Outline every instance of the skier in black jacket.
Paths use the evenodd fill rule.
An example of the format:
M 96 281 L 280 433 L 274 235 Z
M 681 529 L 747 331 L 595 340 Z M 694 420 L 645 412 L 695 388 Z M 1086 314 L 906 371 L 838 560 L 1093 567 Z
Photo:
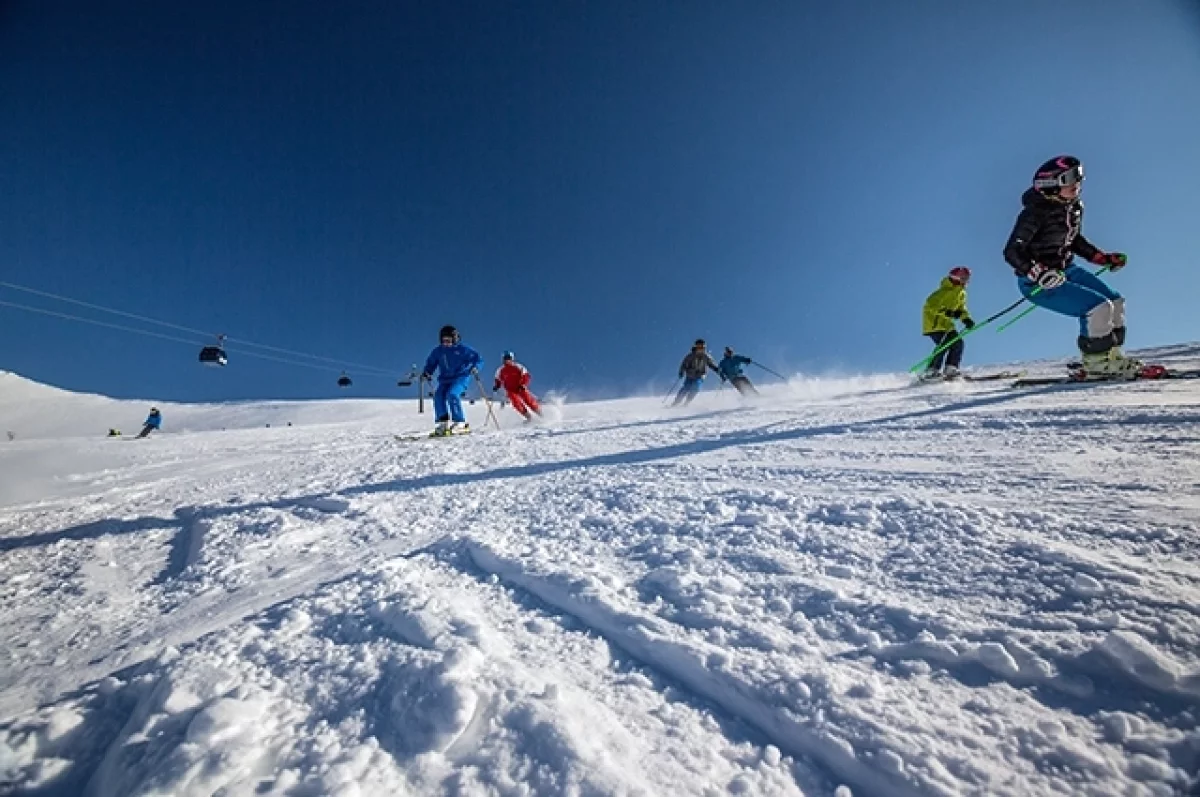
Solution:
M 1074 264 L 1075 255 L 1116 272 L 1128 262 L 1125 253 L 1103 253 L 1081 234 L 1083 207 L 1079 197 L 1084 175 L 1082 163 L 1071 155 L 1048 160 L 1035 174 L 1033 185 L 1022 197 L 1023 207 L 1004 250 L 1005 260 L 1016 270 L 1020 293 L 1035 304 L 1058 313 L 1080 318 L 1078 345 L 1084 357 L 1080 375 L 1084 378 L 1135 378 L 1142 367 L 1140 362 L 1124 355 L 1121 349 L 1126 333 L 1124 298 L 1087 269 Z

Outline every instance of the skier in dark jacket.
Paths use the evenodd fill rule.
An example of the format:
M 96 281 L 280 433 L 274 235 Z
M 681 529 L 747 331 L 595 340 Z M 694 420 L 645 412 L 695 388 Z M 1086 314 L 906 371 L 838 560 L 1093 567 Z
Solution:
M 1036 172 L 1032 186 L 1022 197 L 1023 207 L 1004 250 L 1005 259 L 1017 273 L 1019 291 L 1034 304 L 1058 313 L 1078 318 L 1080 322 L 1078 345 L 1084 357 L 1080 376 L 1087 378 L 1135 378 L 1142 366 L 1140 362 L 1124 355 L 1121 349 L 1126 335 L 1124 299 L 1101 279 L 1073 262 L 1076 256 L 1115 272 L 1127 264 L 1127 256 L 1122 253 L 1105 253 L 1082 235 L 1083 206 L 1080 197 L 1084 172 L 1082 163 L 1074 156 L 1062 156 L 1048 161 Z
M 718 373 L 734 387 L 742 395 L 760 395 L 751 382 L 744 374 L 744 366 L 752 363 L 751 358 L 735 354 L 733 349 L 727 346 L 724 350 L 724 355 L 718 366 Z
M 687 405 L 695 398 L 709 369 L 717 372 L 723 383 L 726 379 L 721 373 L 718 365 L 707 352 L 706 343 L 703 339 L 696 340 L 690 353 L 684 357 L 679 369 L 679 378 L 684 379 L 684 383 L 678 393 L 672 406 Z

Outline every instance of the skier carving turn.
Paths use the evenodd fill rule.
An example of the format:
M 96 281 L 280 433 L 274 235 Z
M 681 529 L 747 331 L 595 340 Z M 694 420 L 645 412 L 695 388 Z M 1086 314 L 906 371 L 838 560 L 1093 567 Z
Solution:
M 1004 250 L 1004 257 L 1017 273 L 1019 290 L 1030 302 L 1057 313 L 1079 318 L 1080 330 L 1077 342 L 1082 355 L 1082 364 L 1074 376 L 1081 379 L 1135 379 L 1143 368 L 1141 362 L 1124 354 L 1122 350 L 1126 335 L 1124 298 L 1094 274 L 1074 262 L 1076 255 L 1114 272 L 1126 266 L 1127 256 L 1122 253 L 1105 253 L 1082 235 L 1083 206 L 1080 196 L 1084 175 L 1083 164 L 1075 156 L 1065 155 L 1047 161 L 1035 173 L 1032 186 L 1022 197 L 1023 206 Z

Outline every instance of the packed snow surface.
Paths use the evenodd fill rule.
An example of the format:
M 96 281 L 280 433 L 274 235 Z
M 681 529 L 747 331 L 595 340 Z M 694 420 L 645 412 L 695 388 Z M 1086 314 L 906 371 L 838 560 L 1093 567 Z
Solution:
M 163 404 L 164 432 L 142 441 L 102 436 L 113 425 L 134 433 L 149 404 L 67 393 L 6 374 L 0 381 L 0 478 L 0 794 L 68 796 L 455 795 L 881 795 L 1194 795 L 1200 758 L 1200 381 L 1011 389 L 1005 381 L 914 386 L 902 375 L 792 380 L 749 405 L 711 383 L 689 410 L 666 410 L 657 397 L 550 407 L 545 422 L 526 426 L 504 409 L 501 430 L 485 429 L 483 403 L 471 407 L 472 437 L 404 442 L 394 437 L 429 428 L 411 402 L 354 401 L 194 406 Z M 1200 350 L 1178 346 L 1166 361 L 1196 366 Z

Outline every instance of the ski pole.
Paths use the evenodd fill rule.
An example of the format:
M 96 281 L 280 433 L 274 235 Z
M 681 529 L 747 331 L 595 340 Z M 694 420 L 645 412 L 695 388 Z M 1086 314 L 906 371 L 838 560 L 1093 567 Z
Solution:
M 472 373 L 480 391 L 481 396 L 485 403 L 489 419 L 495 424 L 498 431 L 501 427 L 493 411 L 491 402 L 485 390 L 481 379 L 478 374 L 478 370 L 473 370 Z
M 683 377 L 678 377 L 672 384 L 672 385 L 662 402 L 662 406 L 666 406 L 667 403 L 675 393 L 677 388 L 679 384 Z
M 785 377 L 781 374 L 755 361 L 751 361 L 750 365 L 751 364 L 756 366 L 770 374 L 786 382 L 789 380 Z
M 1038 309 L 1038 305 L 1034 304 L 1023 312 L 998 328 L 997 333 L 1002 332 L 1029 314 Z M 1110 270 L 1112 266 L 1105 266 L 1094 273 L 1094 276 L 1099 276 Z M 1043 288 L 1039 285 L 1030 293 L 1029 298 L 1037 295 L 1043 291 Z
M 932 363 L 937 356 L 974 331 L 982 328 L 995 321 L 1018 307 L 1026 301 L 1027 297 L 1023 297 L 1007 307 L 973 326 L 958 333 L 941 344 L 926 358 L 909 369 L 911 373 L 925 369 Z

